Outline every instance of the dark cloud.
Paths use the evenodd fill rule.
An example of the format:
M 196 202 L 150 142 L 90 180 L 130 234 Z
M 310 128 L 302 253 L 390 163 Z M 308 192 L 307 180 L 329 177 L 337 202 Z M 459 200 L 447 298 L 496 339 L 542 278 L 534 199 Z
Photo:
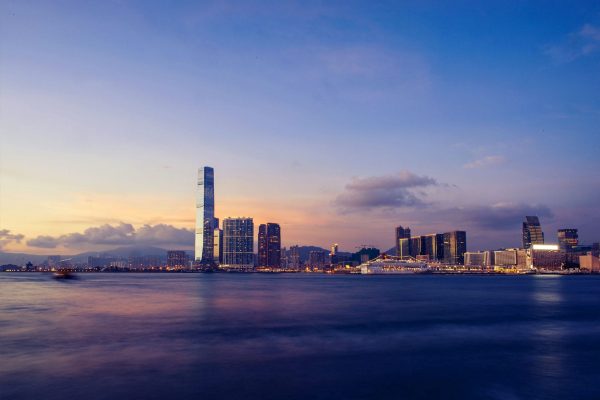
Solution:
M 536 205 L 508 203 L 493 204 L 495 205 L 483 206 L 460 207 L 437 211 L 436 214 L 441 218 L 450 218 L 456 223 L 485 230 L 500 230 L 519 229 L 520 226 L 526 215 L 536 215 L 542 218 L 553 218 L 553 213 L 546 205 Z
M 416 190 L 432 186 L 438 186 L 439 184 L 435 179 L 425 176 L 420 176 L 408 171 L 403 171 L 397 174 L 388 176 L 361 178 L 354 178 L 350 183 L 345 186 L 345 191 L 336 197 L 334 202 L 335 206 L 342 212 L 346 213 L 350 212 L 412 206 L 420 206 L 425 205 L 423 198 L 426 195 L 421 191 Z
M 87 228 L 83 233 L 71 233 L 54 237 L 42 235 L 27 241 L 27 245 L 32 247 L 53 248 L 60 246 L 71 247 L 81 247 L 85 245 L 130 245 L 134 244 L 139 245 L 167 245 L 192 246 L 194 238 L 193 231 L 183 228 L 177 228 L 171 225 L 164 224 L 150 225 L 145 225 L 135 230 L 133 225 L 121 222 L 117 225 L 106 224 L 96 227 Z
M 14 242 L 19 244 L 24 237 L 24 235 L 20 234 L 14 234 L 10 232 L 11 231 L 7 229 L 3 229 L 1 230 L 0 231 L 0 249 L 2 249 L 7 245 L 10 243 Z

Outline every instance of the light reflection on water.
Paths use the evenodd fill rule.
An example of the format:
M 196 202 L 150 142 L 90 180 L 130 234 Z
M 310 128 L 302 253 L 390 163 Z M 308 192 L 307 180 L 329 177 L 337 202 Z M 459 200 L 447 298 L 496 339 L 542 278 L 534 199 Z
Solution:
M 92 399 L 145 398 L 427 398 L 565 398 L 599 398 L 600 391 L 592 384 L 600 368 L 595 361 L 600 353 L 599 335 L 600 278 L 596 277 L 393 276 L 377 277 L 297 275 L 159 274 L 85 274 L 76 282 L 56 282 L 41 274 L 0 274 L 0 398 L 61 398 L 79 396 Z

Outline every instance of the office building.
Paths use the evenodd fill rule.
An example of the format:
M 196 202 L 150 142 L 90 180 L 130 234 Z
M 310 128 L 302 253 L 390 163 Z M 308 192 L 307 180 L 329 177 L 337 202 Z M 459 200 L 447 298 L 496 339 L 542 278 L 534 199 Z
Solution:
M 323 251 L 310 251 L 309 256 L 308 265 L 313 268 L 323 268 L 325 265 L 326 253 Z
M 538 216 L 526 216 L 526 220 L 522 223 L 522 238 L 523 248 L 527 249 L 531 248 L 533 244 L 544 244 L 544 236 L 539 220 Z
M 518 256 L 516 249 L 508 249 L 502 250 L 494 251 L 494 265 L 505 267 L 512 267 L 517 266 L 518 262 L 517 256 Z
M 566 260 L 565 253 L 560 250 L 558 245 L 550 244 L 532 244 L 532 245 L 528 252 L 530 263 L 530 267 L 545 270 L 562 270 Z
M 289 253 L 288 268 L 292 270 L 299 270 L 301 267 L 301 261 L 300 256 L 299 247 L 300 246 L 296 245 L 290 247 Z
M 214 248 L 213 254 L 214 264 L 222 264 L 223 246 L 223 231 L 219 228 L 218 223 L 214 229 L 213 242 L 213 250 Z
M 443 257 L 444 263 L 452 265 L 464 265 L 464 254 L 466 251 L 466 231 L 451 231 L 443 234 Z
M 415 258 L 420 255 L 422 255 L 422 241 L 420 236 L 415 236 L 417 237 L 411 237 L 409 240 L 409 246 L 410 256 Z
M 395 240 L 396 248 L 396 255 L 400 257 L 402 250 L 400 247 L 400 241 L 403 239 L 410 239 L 411 235 L 411 232 L 409 227 L 403 228 L 402 226 L 398 226 L 397 228 L 396 226 L 396 242 Z
M 225 268 L 248 270 L 253 268 L 254 264 L 253 242 L 254 234 L 254 226 L 252 218 L 240 217 L 242 218 L 227 218 L 223 220 L 223 258 L 221 266 Z
M 167 252 L 167 267 L 172 268 L 183 268 L 187 267 L 188 258 L 185 251 L 179 250 L 171 250 Z
M 214 172 L 212 167 L 205 167 L 198 170 L 198 174 L 196 190 L 196 215 L 195 238 L 195 260 L 200 263 L 210 265 L 214 264 L 214 259 L 213 255 L 214 247 L 214 197 Z
M 464 266 L 472 266 L 489 267 L 493 264 L 490 258 L 493 253 L 489 251 L 482 251 L 478 252 L 464 252 Z
M 399 245 L 397 249 L 397 256 L 402 258 L 405 259 L 409 258 L 411 256 L 410 249 L 410 238 L 402 238 L 404 239 L 399 239 Z
M 280 226 L 275 223 L 268 223 L 259 225 L 258 240 L 258 266 L 262 267 L 279 268 L 281 267 L 281 235 Z
M 559 229 L 557 233 L 559 246 L 559 249 L 564 252 L 570 252 L 574 250 L 579 244 L 578 237 L 578 229 Z

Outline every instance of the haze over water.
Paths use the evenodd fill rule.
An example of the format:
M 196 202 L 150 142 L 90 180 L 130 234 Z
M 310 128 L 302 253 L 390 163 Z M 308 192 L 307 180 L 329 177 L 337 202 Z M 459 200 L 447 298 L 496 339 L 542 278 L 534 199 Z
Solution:
M 600 371 L 600 277 L 596 276 L 369 276 L 227 274 L 85 274 L 76 282 L 57 282 L 42 274 L 0 274 L 0 399 L 58 399 L 71 398 L 102 399 L 163 398 L 242 399 L 387 398 L 592 399 L 600 397 L 596 379 Z

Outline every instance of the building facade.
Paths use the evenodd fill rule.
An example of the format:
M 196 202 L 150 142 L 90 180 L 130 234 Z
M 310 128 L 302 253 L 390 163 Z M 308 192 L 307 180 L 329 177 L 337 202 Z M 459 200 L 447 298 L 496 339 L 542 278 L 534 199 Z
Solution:
M 564 252 L 570 252 L 574 250 L 579 244 L 578 237 L 578 229 L 559 229 L 557 232 L 558 239 L 559 249 Z
M 258 266 L 260 267 L 281 268 L 281 233 L 280 226 L 275 223 L 268 223 L 259 225 L 258 240 Z
M 181 250 L 171 250 L 167 252 L 167 267 L 172 268 L 183 268 L 187 267 L 188 262 L 188 258 L 186 252 Z
M 400 256 L 402 251 L 400 241 L 404 239 L 410 239 L 411 235 L 411 232 L 409 227 L 403 228 L 402 226 L 398 226 L 397 228 L 396 226 L 396 256 Z M 409 253 L 405 253 L 406 256 Z
M 214 193 L 214 172 L 212 167 L 203 167 L 198 170 L 198 175 L 196 189 L 196 215 L 195 238 L 195 260 L 203 264 L 214 264 L 214 259 L 213 253 L 214 251 Z
M 522 229 L 522 238 L 523 248 L 527 249 L 531 248 L 533 244 L 544 244 L 544 236 L 538 216 L 526 216 L 526 220 L 523 222 Z
M 254 265 L 254 255 L 253 251 L 254 243 L 254 226 L 252 218 L 240 217 L 242 218 L 225 218 L 223 221 L 223 252 L 222 267 L 226 268 L 241 269 L 251 269 Z
M 443 249 L 444 263 L 452 265 L 464 265 L 464 255 L 466 251 L 467 247 L 466 238 L 466 231 L 451 231 L 443 234 L 444 245 Z

